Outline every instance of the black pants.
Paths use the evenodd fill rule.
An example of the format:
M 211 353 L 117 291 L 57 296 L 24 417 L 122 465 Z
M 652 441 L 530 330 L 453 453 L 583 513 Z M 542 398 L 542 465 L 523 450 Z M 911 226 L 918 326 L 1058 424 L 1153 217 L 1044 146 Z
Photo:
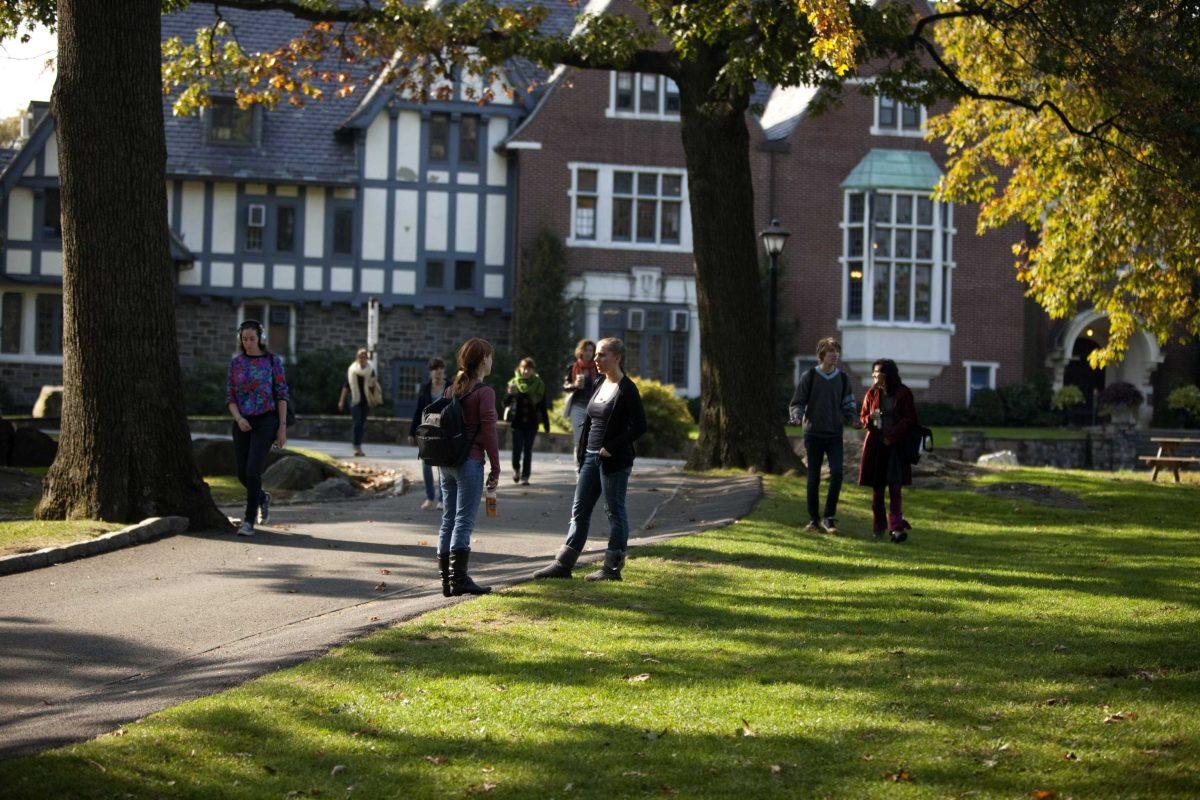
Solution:
M 363 439 L 365 423 L 367 419 L 369 411 L 369 405 L 364 401 L 352 407 L 353 429 L 353 445 L 356 450 L 360 449 Z
M 804 438 L 807 462 L 807 507 L 810 520 L 815 522 L 822 518 L 836 517 L 838 501 L 843 480 L 843 440 L 841 434 L 833 436 L 806 434 Z M 827 497 L 823 516 L 818 517 L 820 480 L 822 461 L 827 457 L 829 461 L 830 477 Z
M 256 521 L 262 494 L 262 474 L 265 469 L 268 454 L 278 432 L 279 418 L 276 410 L 264 414 L 245 417 L 251 426 L 250 432 L 243 432 L 235 422 L 233 426 L 233 434 L 238 478 L 247 491 L 247 496 L 244 519 L 254 525 Z
M 520 473 L 522 479 L 528 479 L 531 471 L 532 448 L 538 432 L 536 427 L 526 429 L 513 426 L 511 430 L 512 436 L 512 461 L 514 472 Z

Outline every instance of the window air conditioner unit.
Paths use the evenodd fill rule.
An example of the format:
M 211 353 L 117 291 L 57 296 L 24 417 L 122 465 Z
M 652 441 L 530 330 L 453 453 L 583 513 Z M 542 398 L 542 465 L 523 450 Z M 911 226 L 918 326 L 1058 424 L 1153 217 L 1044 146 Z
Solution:
M 628 311 L 627 329 L 631 331 L 642 331 L 644 328 L 645 313 L 643 309 L 633 308 Z
M 250 227 L 265 227 L 266 209 L 265 204 L 249 204 L 247 207 L 247 225 Z
M 684 310 L 673 310 L 671 314 L 671 331 L 676 332 L 684 332 L 688 331 L 689 319 L 689 313 Z

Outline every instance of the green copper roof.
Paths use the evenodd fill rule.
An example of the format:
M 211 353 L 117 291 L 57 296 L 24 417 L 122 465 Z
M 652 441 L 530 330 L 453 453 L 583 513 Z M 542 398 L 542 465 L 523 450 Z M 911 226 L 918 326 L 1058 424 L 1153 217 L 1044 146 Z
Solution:
M 853 169 L 841 185 L 843 189 L 894 189 L 927 191 L 932 190 L 942 176 L 942 172 L 929 154 L 924 151 L 872 149 Z

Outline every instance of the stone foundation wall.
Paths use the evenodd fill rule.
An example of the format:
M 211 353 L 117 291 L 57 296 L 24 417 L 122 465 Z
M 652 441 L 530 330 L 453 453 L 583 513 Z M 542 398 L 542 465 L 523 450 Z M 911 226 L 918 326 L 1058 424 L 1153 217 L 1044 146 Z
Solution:
M 0 414 L 30 414 L 43 385 L 62 385 L 62 365 L 46 364 L 9 363 L 3 361 L 0 365 Z
M 1149 431 L 1105 426 L 1085 431 L 1084 439 L 1070 439 L 987 438 L 982 432 L 964 431 L 953 434 L 953 446 L 961 449 L 963 461 L 974 462 L 980 455 L 1006 450 L 1014 452 L 1021 466 L 1046 466 L 1071 469 L 1122 470 L 1142 468 L 1137 456 L 1152 454 L 1156 451 L 1150 440 L 1152 436 L 1169 435 L 1161 431 Z

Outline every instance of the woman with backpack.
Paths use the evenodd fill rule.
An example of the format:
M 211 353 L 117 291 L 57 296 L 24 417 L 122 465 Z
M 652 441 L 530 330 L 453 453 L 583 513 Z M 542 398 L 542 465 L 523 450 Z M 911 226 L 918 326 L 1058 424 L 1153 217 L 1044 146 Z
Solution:
M 351 410 L 353 421 L 352 441 L 354 450 L 352 455 L 359 457 L 365 455 L 361 448 L 366 420 L 370 409 L 382 403 L 382 392 L 374 369 L 371 365 L 369 351 L 364 348 L 357 351 L 356 358 L 347 369 L 345 380 L 338 403 L 338 411 L 345 411 L 347 397 L 351 400 Z
M 462 434 L 469 446 L 465 459 L 456 465 L 441 465 L 441 486 L 444 506 L 437 551 L 444 596 L 485 594 L 491 591 L 491 587 L 478 586 L 468 575 L 471 538 L 483 491 L 493 492 L 499 483 L 500 472 L 495 391 L 482 381 L 491 371 L 494 349 L 490 343 L 480 338 L 466 340 L 456 356 L 459 371 L 454 381 L 442 395 L 461 407 Z M 490 466 L 486 481 L 484 475 L 485 454 Z
M 420 423 L 423 410 L 430 405 L 435 397 L 441 397 L 446 386 L 445 371 L 445 363 L 441 358 L 431 357 L 427 362 L 427 369 L 429 380 L 421 385 L 410 426 L 409 441 L 412 446 L 417 444 L 416 438 L 417 428 Z M 440 476 L 435 480 L 432 466 L 428 462 L 422 461 L 422 473 L 426 499 L 420 506 L 421 510 L 443 509 L 440 484 Z
M 594 359 L 605 378 L 586 404 L 586 414 L 576 452 L 578 474 L 571 519 L 566 539 L 554 562 L 536 573 L 534 578 L 568 578 L 587 541 L 592 512 L 597 501 L 603 493 L 610 531 L 603 567 L 586 576 L 586 580 L 620 580 L 626 555 L 629 532 L 626 504 L 627 487 L 635 456 L 633 443 L 647 430 L 645 414 L 638 387 L 623 371 L 625 349 L 622 340 L 607 337 L 598 343 Z
M 226 401 L 234 422 L 232 431 L 238 479 L 246 489 L 247 496 L 243 520 L 237 532 L 239 536 L 253 536 L 256 523 L 268 523 L 270 495 L 262 490 L 261 479 L 272 443 L 282 449 L 286 444 L 289 392 L 281 358 L 265 348 L 263 325 L 256 320 L 248 319 L 240 323 L 238 331 L 240 353 L 232 359 L 228 369 Z
M 587 415 L 587 405 L 601 376 L 595 361 L 596 345 L 591 339 L 582 339 L 577 343 L 574 353 L 576 359 L 572 364 L 564 381 L 563 389 L 567 396 L 564 413 L 571 423 L 572 428 L 573 444 L 578 445 L 581 429 Z
M 896 362 L 890 359 L 877 359 L 872 366 L 873 386 L 866 392 L 859 417 L 867 430 L 861 457 L 858 485 L 872 487 L 873 533 L 879 537 L 887 530 L 893 543 L 906 541 L 911 526 L 902 515 L 902 486 L 911 484 L 911 466 L 903 455 L 906 436 L 918 423 L 912 392 L 901 381 Z M 884 503 L 885 486 L 890 496 L 890 501 L 886 514 Z
M 550 427 L 544 382 L 536 371 L 536 365 L 533 358 L 527 357 L 521 360 L 513 378 L 509 383 L 504 401 L 505 419 L 511 424 L 513 461 L 513 482 L 528 485 L 531 469 L 532 449 L 539 423 L 543 425 L 546 432 L 550 432 Z

